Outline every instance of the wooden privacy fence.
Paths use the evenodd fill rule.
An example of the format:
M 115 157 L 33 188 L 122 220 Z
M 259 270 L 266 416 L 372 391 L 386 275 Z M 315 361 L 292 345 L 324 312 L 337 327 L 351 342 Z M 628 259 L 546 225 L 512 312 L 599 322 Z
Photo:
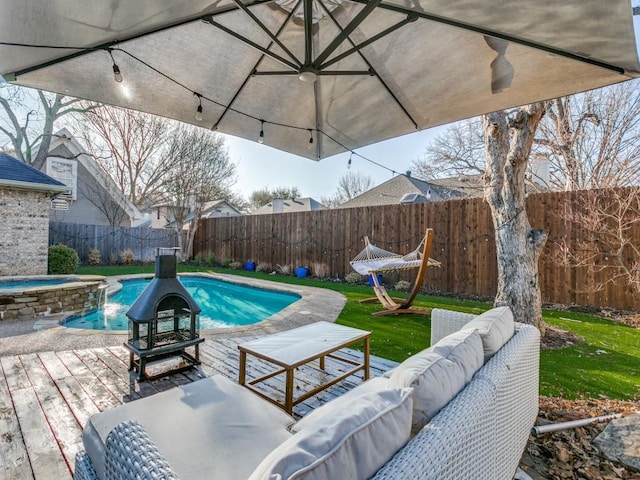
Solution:
M 367 235 L 374 244 L 386 250 L 404 254 L 416 248 L 428 227 L 434 229 L 435 237 L 430 256 L 443 263 L 441 268 L 429 268 L 424 284 L 426 290 L 494 297 L 497 284 L 497 268 L 494 233 L 490 209 L 482 197 L 444 202 L 323 210 L 319 211 L 206 219 L 201 222 L 194 244 L 194 254 L 204 257 L 213 254 L 216 258 L 242 262 L 251 261 L 268 264 L 275 269 L 277 265 L 306 266 L 315 274 L 342 277 L 351 271 L 349 262 L 364 246 L 363 236 Z M 577 245 L 581 232 L 562 217 L 561 212 L 573 204 L 582 191 L 531 195 L 527 199 L 527 211 L 532 228 L 548 230 L 549 238 L 539 263 L 539 273 L 543 302 L 638 310 L 638 301 L 632 290 L 625 285 L 610 285 L 598 293 L 594 288 L 602 279 L 595 273 L 562 265 L 557 259 L 557 242 L 564 237 L 569 242 Z
M 63 244 L 75 249 L 82 263 L 86 263 L 89 251 L 96 248 L 100 251 L 102 263 L 115 263 L 119 258 L 119 253 L 129 248 L 133 251 L 135 260 L 142 261 L 152 261 L 155 257 L 157 247 L 173 247 L 178 245 L 177 233 L 171 230 L 161 229 L 153 229 L 146 227 L 129 227 L 98 225 L 90 225 L 56 222 L 49 222 L 49 245 Z

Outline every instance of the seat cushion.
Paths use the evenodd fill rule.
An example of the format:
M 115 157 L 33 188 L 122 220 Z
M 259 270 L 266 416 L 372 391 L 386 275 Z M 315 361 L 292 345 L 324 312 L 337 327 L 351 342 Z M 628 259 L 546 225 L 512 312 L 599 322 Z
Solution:
M 337 409 L 330 415 L 323 415 L 321 420 L 311 422 L 268 455 L 248 479 L 250 480 L 317 480 L 338 479 L 363 480 L 371 477 L 409 440 L 412 406 L 411 388 L 398 388 L 365 393 L 354 398 L 347 409 Z
M 134 401 L 96 415 L 89 419 L 83 431 L 83 443 L 99 477 L 104 480 L 105 462 L 104 457 L 106 436 L 115 426 L 126 420 L 136 420 L 143 425 L 150 438 L 166 458 L 173 471 L 183 480 L 221 478 L 247 478 L 251 473 L 270 452 L 292 435 L 287 428 L 295 421 L 283 411 L 245 388 L 224 377 L 218 375 Z
M 407 359 L 395 368 L 389 380 L 390 387 L 413 387 L 413 403 L 412 432 L 416 433 L 452 399 L 465 385 L 465 372 L 462 366 L 428 349 Z
M 483 344 L 480 335 L 476 329 L 471 329 L 465 328 L 449 335 L 443 338 L 430 348 L 430 350 L 458 364 L 465 371 L 465 383 L 468 383 L 476 372 L 481 368 L 484 363 L 484 355 Z
M 482 340 L 484 353 L 485 362 L 489 360 L 515 333 L 515 324 L 511 309 L 507 306 L 502 306 L 491 309 L 476 317 L 465 325 L 463 329 L 477 329 Z
M 304 417 L 291 427 L 291 432 L 297 432 L 313 425 L 317 422 L 324 422 L 326 419 L 339 414 L 351 408 L 353 402 L 357 402 L 359 397 L 366 394 L 391 389 L 388 378 L 380 377 L 376 377 L 360 384 L 356 387 L 344 394 L 326 403 L 307 414 Z

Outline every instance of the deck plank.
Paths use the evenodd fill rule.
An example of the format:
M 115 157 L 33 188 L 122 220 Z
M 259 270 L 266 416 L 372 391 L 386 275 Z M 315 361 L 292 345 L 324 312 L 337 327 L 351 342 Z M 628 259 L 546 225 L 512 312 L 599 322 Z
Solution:
M 26 448 L 18 419 L 2 368 L 0 368 L 0 458 L 3 460 L 0 463 L 0 478 L 4 478 L 18 480 L 25 480 L 33 478 L 33 474 L 29 460 Z
M 51 479 L 62 479 L 71 478 L 71 474 L 57 440 L 42 409 L 34 388 L 32 387 L 25 370 L 19 357 L 10 357 L 11 372 L 14 377 L 22 380 L 13 384 L 21 387 L 10 392 L 16 414 L 19 420 L 21 431 L 29 433 L 23 437 L 34 478 L 46 480 Z
M 34 391 L 49 425 L 57 441 L 68 466 L 72 467 L 77 453 L 83 449 L 81 437 L 81 428 L 65 400 L 60 393 L 57 387 L 42 364 L 39 357 L 35 354 L 20 356 L 26 372 L 33 386 Z
M 221 374 L 238 382 L 239 354 L 237 345 L 257 337 L 247 336 L 237 338 L 209 339 L 201 345 L 200 356 L 202 364 L 192 370 L 151 381 L 137 382 L 135 374 L 128 371 L 128 351 L 120 346 L 3 357 L 0 363 L 0 434 L 9 434 L 0 436 L 0 478 L 30 479 L 70 478 L 75 453 L 82 448 L 81 431 L 90 415 L 117 405 L 216 374 Z M 344 371 L 345 367 L 331 359 L 326 359 L 326 371 L 320 370 L 317 361 L 297 369 L 295 386 L 300 393 L 307 391 L 328 377 Z M 294 415 L 299 417 L 349 390 L 362 382 L 361 371 L 295 406 Z M 261 384 L 262 391 L 281 400 L 284 395 L 284 375 L 278 375 Z M 249 356 L 247 371 L 250 380 L 273 370 L 274 366 L 262 360 Z M 376 376 L 393 367 L 395 363 L 371 356 L 371 375 Z M 339 354 L 354 359 L 362 359 L 362 352 L 345 348 Z M 12 438 L 10 444 L 1 442 L 5 438 Z

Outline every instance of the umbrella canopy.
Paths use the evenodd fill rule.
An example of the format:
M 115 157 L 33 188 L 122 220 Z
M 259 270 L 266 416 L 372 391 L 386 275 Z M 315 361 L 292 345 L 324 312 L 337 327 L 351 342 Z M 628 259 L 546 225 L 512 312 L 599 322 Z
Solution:
M 0 73 L 9 82 L 160 115 L 256 141 L 305 157 L 318 159 L 419 130 L 505 108 L 584 91 L 633 78 L 639 71 L 630 0 L 538 0 L 532 1 L 454 0 L 254 0 L 111 0 L 0 0 Z

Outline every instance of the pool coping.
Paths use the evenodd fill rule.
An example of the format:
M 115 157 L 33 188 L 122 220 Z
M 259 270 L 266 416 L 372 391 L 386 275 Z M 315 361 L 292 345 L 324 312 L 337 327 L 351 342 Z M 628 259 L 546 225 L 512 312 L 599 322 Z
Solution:
M 236 284 L 298 295 L 299 299 L 279 312 L 255 324 L 228 328 L 202 329 L 198 330 L 202 337 L 230 337 L 271 334 L 319 321 L 335 322 L 346 303 L 346 297 L 338 292 L 323 288 L 289 284 L 241 276 L 211 272 L 184 272 L 177 276 L 198 276 L 221 280 Z M 129 333 L 125 331 L 82 329 L 66 327 L 60 323 L 70 316 L 77 315 L 77 312 L 70 312 L 61 319 L 43 319 L 36 322 L 33 328 L 38 329 L 58 330 L 73 335 L 109 335 L 126 337 Z M 112 295 L 122 288 L 121 280 L 129 280 L 153 278 L 153 273 L 107 276 L 107 295 Z M 54 320 L 58 325 L 51 325 Z

